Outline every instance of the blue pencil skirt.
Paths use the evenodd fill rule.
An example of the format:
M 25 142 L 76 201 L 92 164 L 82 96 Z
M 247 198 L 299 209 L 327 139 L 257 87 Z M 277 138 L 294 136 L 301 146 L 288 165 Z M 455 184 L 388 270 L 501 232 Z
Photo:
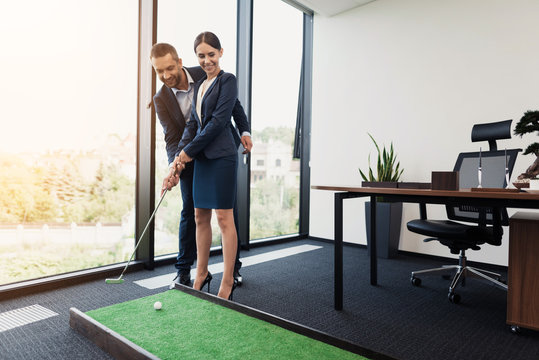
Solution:
M 238 162 L 236 154 L 230 156 L 214 159 L 208 159 L 204 156 L 199 156 L 194 160 L 193 193 L 194 207 L 206 209 L 233 209 L 236 196 L 237 172 Z

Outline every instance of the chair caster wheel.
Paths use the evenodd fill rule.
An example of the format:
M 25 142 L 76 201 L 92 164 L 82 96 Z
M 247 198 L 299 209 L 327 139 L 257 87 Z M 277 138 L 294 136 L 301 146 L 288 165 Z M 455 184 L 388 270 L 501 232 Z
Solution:
M 413 277 L 410 279 L 413 286 L 420 286 L 421 284 L 421 279 L 419 278 Z
M 449 293 L 448 296 L 449 301 L 452 303 L 456 304 L 460 303 L 460 299 L 461 299 L 459 294 L 453 293 Z
M 512 333 L 517 334 L 519 334 L 521 331 L 520 327 L 516 325 L 511 325 L 510 329 Z

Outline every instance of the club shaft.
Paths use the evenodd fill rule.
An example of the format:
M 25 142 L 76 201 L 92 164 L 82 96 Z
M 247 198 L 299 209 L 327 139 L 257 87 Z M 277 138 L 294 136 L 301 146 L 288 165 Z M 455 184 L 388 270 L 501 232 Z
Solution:
M 132 254 L 128 262 L 124 268 L 119 278 L 117 279 L 121 279 L 123 276 L 134 256 L 149 226 L 153 219 L 163 200 L 168 190 L 164 188 L 164 191 L 157 205 L 147 223 L 142 233 L 139 238 Z

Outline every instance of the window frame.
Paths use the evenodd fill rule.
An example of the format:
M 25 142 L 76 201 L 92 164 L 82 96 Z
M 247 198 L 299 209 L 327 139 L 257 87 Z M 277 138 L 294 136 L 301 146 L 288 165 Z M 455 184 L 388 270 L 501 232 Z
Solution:
M 156 77 L 148 58 L 151 47 L 157 40 L 157 14 L 158 0 L 138 0 L 139 7 L 137 97 L 137 153 L 135 214 L 135 245 L 155 208 L 156 193 L 147 189 L 155 189 L 155 145 L 156 115 L 151 103 L 155 91 Z M 292 0 L 281 0 L 303 12 L 303 59 L 302 67 L 304 72 L 303 101 L 303 118 L 301 122 L 301 130 L 303 137 L 301 145 L 299 234 L 290 236 L 276 237 L 249 242 L 249 215 L 251 155 L 243 155 L 239 150 L 238 185 L 238 204 L 241 244 L 244 249 L 254 246 L 262 245 L 268 241 L 287 241 L 305 238 L 309 235 L 310 153 L 310 143 L 312 94 L 313 14 L 311 10 Z M 239 96 L 250 122 L 251 108 L 251 78 L 252 56 L 253 14 L 253 0 L 237 0 L 237 73 Z M 97 279 L 116 275 L 127 263 L 119 263 L 96 268 L 67 273 L 0 286 L 0 295 L 7 297 L 14 297 Z M 157 263 L 171 263 L 175 261 L 176 254 L 154 257 L 154 227 L 152 222 L 149 227 L 135 254 L 128 271 L 142 269 L 153 269 Z M 213 254 L 221 249 L 212 249 Z

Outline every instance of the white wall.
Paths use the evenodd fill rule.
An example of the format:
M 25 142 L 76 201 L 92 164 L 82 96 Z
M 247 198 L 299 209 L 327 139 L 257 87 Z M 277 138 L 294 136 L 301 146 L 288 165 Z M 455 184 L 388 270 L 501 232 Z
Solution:
M 379 0 L 333 17 L 314 16 L 314 53 L 311 185 L 358 185 L 362 182 L 357 168 L 366 169 L 368 153 L 374 160 L 376 153 L 366 133 L 371 133 L 379 143 L 388 145 L 392 140 L 404 170 L 402 181 L 429 181 L 432 170 L 451 170 L 459 152 L 489 148 L 487 143 L 470 143 L 472 124 L 513 119 L 513 127 L 525 111 L 539 109 L 539 24 L 536 18 L 539 13 L 539 0 Z M 310 235 L 333 240 L 333 193 L 311 189 Z M 408 232 L 405 227 L 406 221 L 418 217 L 418 206 L 405 203 L 400 249 L 449 257 L 449 250 L 436 242 L 422 243 L 422 237 Z M 366 240 L 362 199 L 345 200 L 344 241 L 365 244 Z M 471 251 L 467 253 L 470 260 L 507 265 L 507 228 L 502 247 L 483 245 L 483 251 Z M 499 148 L 524 148 L 537 138 L 533 135 L 498 142 Z M 528 154 L 517 159 L 513 179 L 534 161 Z M 441 206 L 429 205 L 429 216 L 443 218 L 446 213 Z

